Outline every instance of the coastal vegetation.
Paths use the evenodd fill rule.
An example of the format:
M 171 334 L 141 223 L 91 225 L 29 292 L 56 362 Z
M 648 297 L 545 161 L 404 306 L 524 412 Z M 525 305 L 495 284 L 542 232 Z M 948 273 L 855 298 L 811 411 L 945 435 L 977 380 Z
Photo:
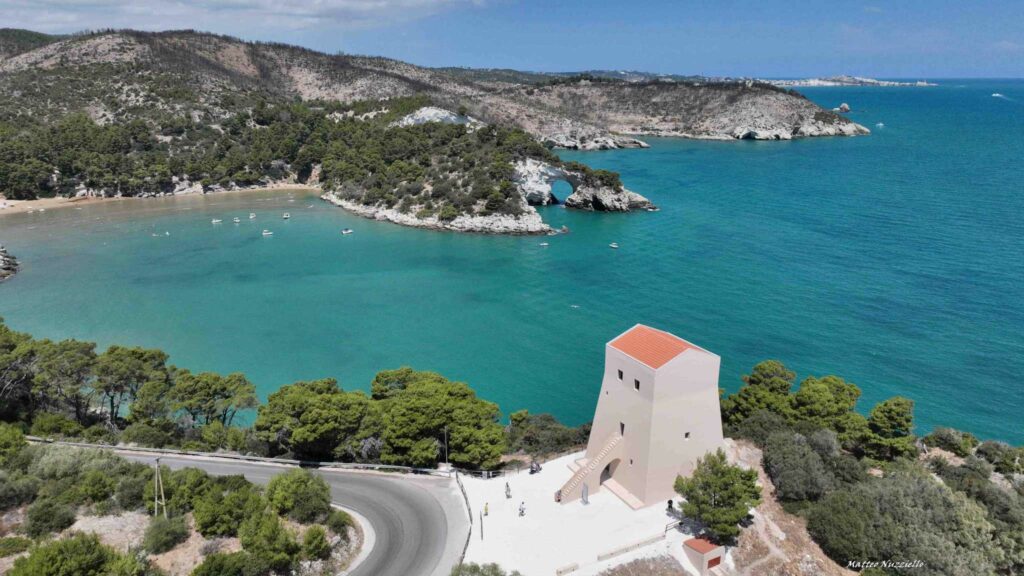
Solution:
M 242 375 L 195 374 L 170 365 L 161 351 L 115 346 L 99 354 L 91 342 L 38 340 L 0 324 L 0 433 L 0 508 L 27 506 L 24 533 L 34 539 L 68 528 L 82 507 L 133 509 L 152 505 L 151 470 L 118 463 L 89 465 L 89 459 L 24 445 L 23 433 L 112 444 L 120 443 L 281 456 L 310 460 L 333 460 L 433 467 L 446 459 L 459 468 L 494 469 L 509 451 L 539 457 L 570 450 L 586 441 L 590 427 L 567 428 L 549 415 L 514 412 L 502 427 L 498 406 L 477 397 L 470 387 L 435 373 L 403 368 L 380 372 L 369 385 L 370 393 L 343 390 L 333 378 L 284 385 L 259 405 L 252 384 Z M 795 373 L 772 359 L 756 365 L 737 392 L 722 399 L 722 414 L 728 436 L 746 439 L 762 449 L 762 465 L 784 509 L 806 518 L 808 531 L 825 552 L 841 565 L 860 559 L 902 560 L 911 552 L 927 566 L 890 572 L 923 574 L 1016 573 L 1024 569 L 1024 448 L 978 439 L 967 433 L 941 427 L 921 439 L 914 435 L 913 401 L 897 397 L 880 402 L 864 415 L 856 409 L 861 389 L 837 376 L 809 376 L 798 383 Z M 288 540 L 268 514 L 292 522 L 321 522 L 336 532 L 351 522 L 342 513 L 326 512 L 326 489 L 306 473 L 297 472 L 280 477 L 264 492 L 246 484 L 217 479 L 217 490 L 196 489 L 212 482 L 199 471 L 167 471 L 167 506 L 172 515 L 191 514 L 196 530 L 207 537 L 243 536 L 250 545 L 271 548 L 256 560 L 279 567 L 298 555 L 323 553 L 318 535 Z M 684 513 L 704 523 L 709 537 L 730 542 L 759 497 L 750 472 L 728 464 L 723 454 L 708 454 L 692 478 L 680 480 L 675 488 L 688 499 Z M 179 527 L 170 524 L 153 527 L 152 545 L 156 550 L 181 537 Z M 240 566 L 251 560 L 226 554 L 209 557 L 210 566 Z M 256 414 L 251 426 L 238 425 L 241 413 Z
M 757 473 L 728 463 L 725 453 L 720 449 L 699 459 L 692 475 L 688 477 L 678 477 L 675 483 L 675 489 L 684 499 L 682 510 L 685 516 L 692 518 L 703 524 L 708 536 L 721 543 L 732 543 L 740 533 L 739 524 L 747 518 L 751 509 L 760 503 L 760 491 L 756 485 Z
M 494 469 L 509 448 L 532 455 L 561 451 L 585 442 L 586 432 L 563 426 L 549 416 L 520 414 L 511 428 L 500 425 L 498 405 L 479 398 L 467 384 L 448 380 L 440 374 L 404 368 L 379 372 L 370 385 L 371 393 L 343 390 L 333 378 L 283 385 L 260 405 L 253 384 L 242 374 L 195 373 L 168 364 L 164 351 L 114 345 L 98 354 L 93 343 L 71 340 L 60 341 L 40 340 L 13 330 L 0 320 L 0 422 L 13 423 L 0 429 L 0 460 L 5 459 L 9 444 L 22 432 L 44 437 L 77 439 L 106 444 L 130 444 L 209 451 L 228 450 L 242 453 L 317 461 L 337 461 L 432 467 L 445 460 L 460 468 Z M 240 412 L 255 417 L 251 426 L 237 426 Z
M 27 507 L 23 522 L 18 514 L 4 515 L 12 523 L 0 525 L 0 533 L 18 531 L 29 537 L 5 536 L 0 542 L 4 556 L 20 554 L 9 573 L 16 576 L 78 576 L 85 574 L 137 576 L 161 574 L 156 558 L 175 549 L 191 538 L 204 538 L 202 557 L 193 558 L 199 574 L 245 574 L 251 576 L 288 572 L 305 562 L 304 573 L 332 573 L 348 550 L 352 525 L 346 514 L 333 511 L 328 500 L 309 496 L 328 493 L 326 481 L 306 470 L 296 470 L 275 478 L 266 492 L 240 476 L 213 477 L 193 467 L 174 471 L 161 466 L 165 506 L 155 505 L 154 467 L 130 462 L 107 451 L 50 445 L 28 445 L 22 437 L 19 442 L 11 442 L 13 426 L 2 424 L 7 438 L 4 461 L 0 464 L 0 513 Z M 94 516 L 128 520 L 142 513 L 150 515 L 138 547 L 116 550 L 100 540 L 103 535 L 67 529 Z M 216 551 L 225 540 L 236 538 L 241 549 L 231 554 L 228 561 Z M 221 570 L 225 562 L 240 569 L 234 572 Z M 292 503 L 289 509 L 282 509 L 281 502 Z
M 811 536 L 831 558 L 843 566 L 866 559 L 896 563 L 882 572 L 894 574 L 1015 574 L 1024 570 L 1024 449 L 993 441 L 980 442 L 970 434 L 942 427 L 920 440 L 913 433 L 913 402 L 899 397 L 880 402 L 864 416 L 855 410 L 860 388 L 835 376 L 807 377 L 793 390 L 797 375 L 773 359 L 756 365 L 738 392 L 722 400 L 722 413 L 730 435 L 748 439 L 762 448 L 762 464 L 774 487 L 774 495 L 786 509 L 804 516 Z M 922 445 L 942 449 L 922 460 Z M 922 565 L 898 563 L 917 559 Z

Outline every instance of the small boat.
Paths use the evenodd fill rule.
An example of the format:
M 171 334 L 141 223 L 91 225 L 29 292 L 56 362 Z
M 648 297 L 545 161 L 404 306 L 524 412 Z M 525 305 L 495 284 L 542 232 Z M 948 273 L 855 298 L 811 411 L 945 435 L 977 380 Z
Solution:
M 256 219 L 256 214 L 254 213 L 250 213 L 249 216 L 250 221 L 251 219 Z
M 990 96 L 997 98 L 1004 98 L 1005 96 L 1003 94 L 999 93 L 994 93 Z
M 233 217 L 233 222 L 237 224 L 241 222 L 240 218 L 239 217 L 235 217 L 234 219 Z
M 619 247 L 619 245 L 615 242 L 613 242 L 609 244 L 609 247 L 613 249 L 618 249 Z
M 169 231 L 165 231 L 164 235 L 169 237 L 170 235 Z
M 344 235 L 348 235 L 353 233 L 353 230 L 349 228 L 345 228 L 340 232 Z
M 885 126 L 885 124 L 881 122 L 877 122 L 875 126 L 878 128 L 884 128 Z
M 159 237 L 159 235 L 155 232 L 150 235 L 153 237 Z
M 265 229 L 265 230 L 262 231 L 262 236 L 272 236 L 273 234 L 273 232 Z
M 283 219 L 289 219 L 290 217 L 290 213 L 285 212 L 282 216 Z
M 539 243 L 539 246 L 544 247 L 548 247 L 549 245 L 549 243 L 547 242 L 543 242 Z
M 222 220 L 220 219 L 212 219 L 211 222 L 213 224 L 217 224 L 222 223 Z

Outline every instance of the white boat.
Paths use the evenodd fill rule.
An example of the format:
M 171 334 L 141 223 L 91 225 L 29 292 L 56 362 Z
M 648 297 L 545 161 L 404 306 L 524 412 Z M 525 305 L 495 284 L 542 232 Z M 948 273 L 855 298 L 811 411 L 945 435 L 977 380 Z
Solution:
M 272 236 L 273 234 L 273 232 L 265 229 L 265 230 L 262 231 L 262 236 Z
M 619 247 L 619 245 L 615 242 L 613 242 L 609 244 L 609 247 L 613 249 L 618 249 Z
M 288 219 L 290 218 L 290 214 L 286 212 L 286 213 L 283 214 L 282 218 L 284 219 Z
M 541 242 L 539 245 L 539 246 L 544 247 L 548 247 L 549 245 L 549 243 L 547 242 Z
M 344 235 L 348 235 L 353 233 L 353 230 L 348 228 L 344 228 L 341 233 Z
M 242 222 L 241 221 L 239 217 L 235 217 L 234 219 L 233 217 L 233 222 L 237 224 L 238 223 Z
M 217 224 L 222 223 L 222 220 L 220 219 L 212 219 L 211 222 L 213 224 Z
M 877 128 L 884 128 L 885 126 L 885 124 L 881 122 L 878 122 L 876 125 Z
M 256 214 L 254 213 L 250 213 L 249 216 L 250 221 L 251 219 L 256 219 Z
M 999 93 L 994 93 L 990 96 L 997 98 L 1004 98 L 1005 96 L 1003 94 Z

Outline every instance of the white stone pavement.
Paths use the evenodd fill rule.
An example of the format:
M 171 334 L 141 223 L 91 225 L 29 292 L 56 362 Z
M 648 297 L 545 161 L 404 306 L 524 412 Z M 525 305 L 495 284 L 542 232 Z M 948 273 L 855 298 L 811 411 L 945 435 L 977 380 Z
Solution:
M 598 556 L 665 533 L 666 526 L 674 520 L 661 504 L 635 511 L 605 488 L 589 496 L 589 505 L 578 501 L 564 505 L 554 502 L 554 494 L 571 475 L 570 463 L 584 455 L 580 452 L 548 462 L 540 473 L 531 476 L 527 470 L 505 477 L 486 480 L 462 476 L 474 519 L 473 533 L 466 555 L 466 562 L 497 563 L 507 570 L 518 570 L 525 576 L 554 576 L 557 569 L 579 563 L 579 569 L 570 573 L 576 575 L 592 575 L 613 566 L 642 557 L 672 554 L 692 575 L 697 573 L 683 553 L 682 542 L 692 536 L 679 529 L 670 530 L 666 538 L 633 551 L 602 562 L 598 562 Z M 520 502 L 525 503 L 525 516 L 518 516 Z M 511 499 L 505 497 L 506 480 L 511 488 Z M 489 514 L 480 519 L 486 505 Z

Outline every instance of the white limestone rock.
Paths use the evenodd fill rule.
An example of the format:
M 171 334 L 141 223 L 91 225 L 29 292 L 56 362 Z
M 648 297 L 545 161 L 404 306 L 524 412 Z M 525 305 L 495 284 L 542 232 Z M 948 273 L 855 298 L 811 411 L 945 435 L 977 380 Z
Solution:
M 467 125 L 472 131 L 485 125 L 483 122 L 469 116 L 464 116 L 445 109 L 431 106 L 427 106 L 417 110 L 392 123 L 390 127 L 405 127 L 433 122 Z

